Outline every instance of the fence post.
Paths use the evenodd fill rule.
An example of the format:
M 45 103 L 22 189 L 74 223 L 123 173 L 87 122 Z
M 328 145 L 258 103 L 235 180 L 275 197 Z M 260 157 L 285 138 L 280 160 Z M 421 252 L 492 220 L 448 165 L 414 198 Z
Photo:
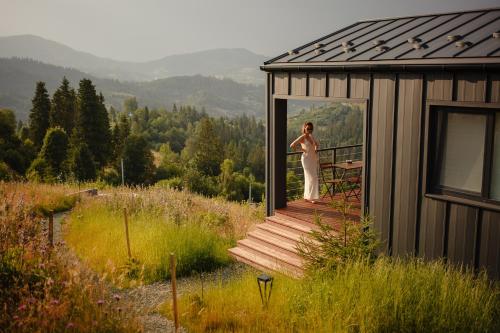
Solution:
M 174 318 L 175 332 L 177 333 L 179 329 L 178 309 L 177 304 L 177 298 L 176 277 L 176 264 L 175 255 L 174 253 L 170 253 L 170 263 L 171 273 L 172 295 L 172 302 Z
M 125 230 L 126 236 L 127 248 L 128 254 L 128 258 L 130 259 L 132 258 L 131 253 L 129 235 L 128 224 L 128 220 L 127 211 L 126 207 L 123 208 L 124 216 Z
M 54 222 L 53 211 L 50 211 L 49 214 L 48 234 L 49 246 L 52 248 L 54 245 L 54 239 L 53 241 L 54 233 Z

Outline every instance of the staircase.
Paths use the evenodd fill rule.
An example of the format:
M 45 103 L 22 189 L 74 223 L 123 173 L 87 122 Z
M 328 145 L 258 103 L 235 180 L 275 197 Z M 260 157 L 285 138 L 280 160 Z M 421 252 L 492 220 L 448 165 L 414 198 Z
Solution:
M 229 249 L 230 255 L 239 261 L 264 271 L 276 271 L 290 276 L 299 277 L 303 275 L 303 264 L 302 259 L 298 256 L 296 246 L 302 237 L 307 237 L 311 230 L 317 229 L 317 226 L 309 222 L 291 216 L 276 212 L 274 216 L 267 217 L 264 223 L 257 224 L 255 230 L 249 232 L 246 239 L 237 241 L 237 247 Z

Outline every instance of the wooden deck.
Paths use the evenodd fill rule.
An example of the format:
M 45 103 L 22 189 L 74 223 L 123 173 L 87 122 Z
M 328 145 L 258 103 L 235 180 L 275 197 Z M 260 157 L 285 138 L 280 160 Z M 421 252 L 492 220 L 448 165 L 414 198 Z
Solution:
M 332 207 L 332 201 L 341 202 L 342 198 L 339 194 L 333 198 L 335 199 L 325 198 L 314 204 L 301 199 L 293 201 L 287 203 L 287 207 L 275 210 L 278 214 L 285 215 L 300 220 L 311 223 L 314 223 L 314 217 L 316 213 L 321 217 L 321 221 L 329 224 L 335 227 L 338 227 L 340 221 L 342 221 L 342 216 L 340 212 Z M 359 221 L 361 212 L 361 206 L 359 202 L 351 198 L 347 203 L 351 206 L 348 218 L 355 221 Z

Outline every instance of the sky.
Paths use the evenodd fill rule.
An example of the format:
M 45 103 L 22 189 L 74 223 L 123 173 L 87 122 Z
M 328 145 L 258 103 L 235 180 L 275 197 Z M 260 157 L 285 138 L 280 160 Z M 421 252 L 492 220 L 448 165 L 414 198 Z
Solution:
M 77 50 L 88 52 L 98 56 L 129 61 L 144 61 L 158 59 L 168 55 L 187 53 L 217 48 L 243 48 L 268 57 L 275 56 L 355 22 L 364 19 L 422 14 L 481 8 L 500 7 L 499 0 L 299 0 L 83 0 L 0 0 L 0 36 L 31 34 L 62 43 Z

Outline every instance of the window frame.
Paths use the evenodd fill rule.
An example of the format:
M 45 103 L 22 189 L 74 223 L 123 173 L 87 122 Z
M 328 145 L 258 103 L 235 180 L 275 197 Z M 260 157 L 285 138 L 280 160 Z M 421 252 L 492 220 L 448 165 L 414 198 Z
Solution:
M 429 103 L 428 108 L 427 127 L 427 143 L 426 147 L 427 167 L 427 174 L 425 188 L 425 195 L 429 197 L 440 198 L 450 201 L 455 199 L 459 200 L 462 199 L 470 203 L 484 204 L 500 206 L 500 200 L 491 198 L 491 185 L 493 166 L 495 131 L 495 123 L 496 117 L 500 117 L 500 107 L 498 104 L 474 103 L 448 102 L 446 103 Z M 444 140 L 437 140 L 438 135 L 445 132 L 448 118 L 444 118 L 444 130 L 439 131 L 438 126 L 439 124 L 438 117 L 440 113 L 463 113 L 471 115 L 481 115 L 486 116 L 486 126 L 484 136 L 484 151 L 481 190 L 480 192 L 474 192 L 440 185 L 440 169 L 443 156 L 443 148 Z

